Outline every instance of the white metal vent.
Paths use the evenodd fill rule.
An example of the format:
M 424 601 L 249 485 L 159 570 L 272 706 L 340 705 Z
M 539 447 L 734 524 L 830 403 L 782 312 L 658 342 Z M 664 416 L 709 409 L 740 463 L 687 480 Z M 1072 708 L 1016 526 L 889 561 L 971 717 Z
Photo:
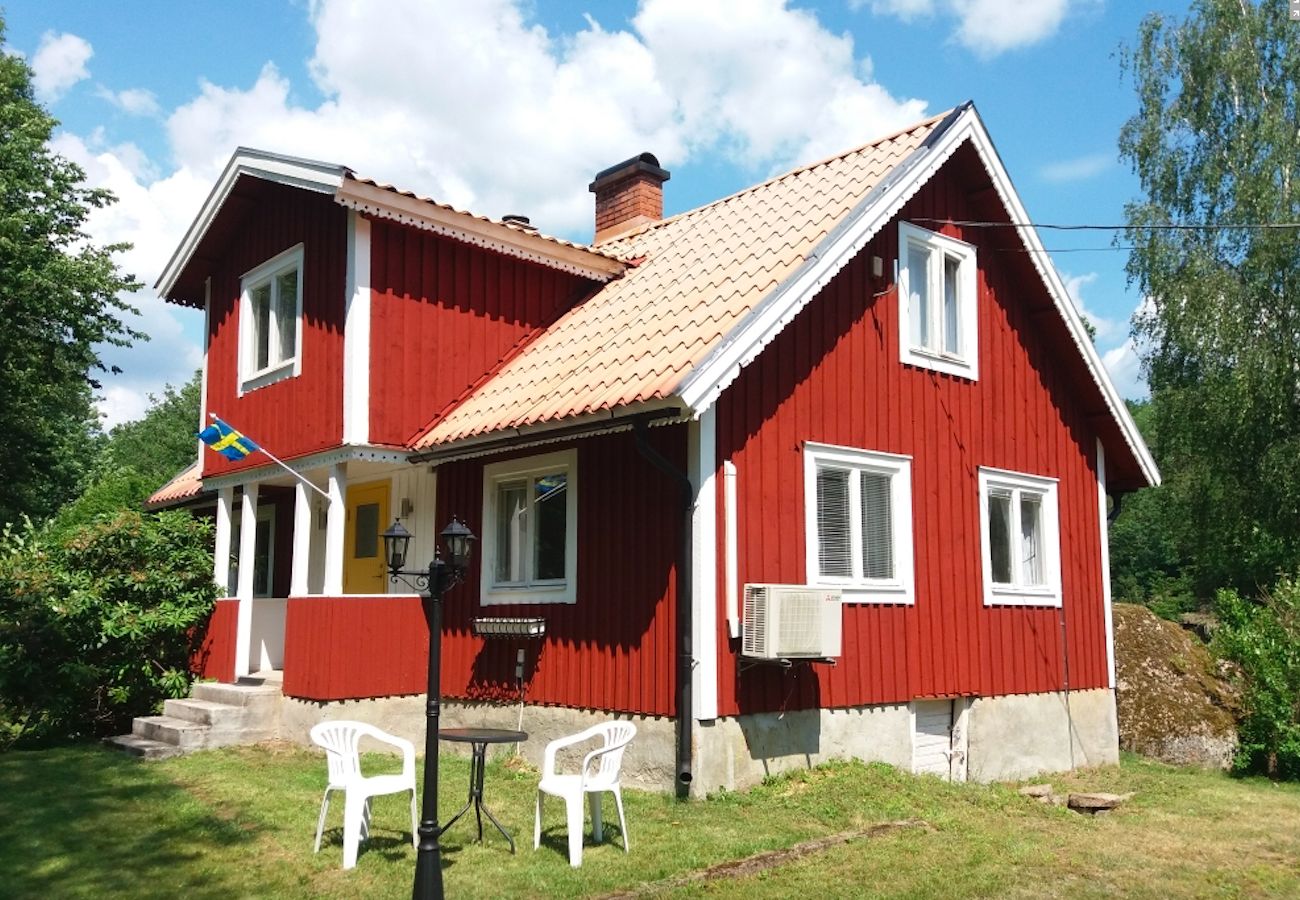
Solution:
M 841 656 L 841 635 L 842 609 L 839 590 L 798 585 L 746 584 L 744 594 L 742 652 L 744 656 L 763 659 L 802 658 L 831 658 Z

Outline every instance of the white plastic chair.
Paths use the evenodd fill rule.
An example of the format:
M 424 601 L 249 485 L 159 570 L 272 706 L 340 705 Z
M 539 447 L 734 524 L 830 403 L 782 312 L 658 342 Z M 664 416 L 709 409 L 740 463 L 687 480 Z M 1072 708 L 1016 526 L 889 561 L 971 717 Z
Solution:
M 636 725 L 627 721 L 613 721 L 593 726 L 580 733 L 550 741 L 545 750 L 543 769 L 536 802 L 535 835 L 535 850 L 540 847 L 543 800 L 545 793 L 564 798 L 566 805 L 570 866 L 581 866 L 584 818 L 583 803 L 584 795 L 589 797 L 593 827 L 593 841 L 600 842 L 603 836 L 600 804 L 603 791 L 612 793 L 616 803 L 625 851 L 629 850 L 629 839 L 621 796 L 620 769 L 624 751 L 635 735 Z M 559 774 L 555 767 L 557 751 L 566 747 L 599 739 L 603 744 L 585 755 L 580 774 Z
M 319 851 L 331 791 L 340 790 L 345 792 L 343 831 L 343 869 L 355 868 L 360 841 L 369 836 L 370 801 L 373 796 L 410 791 L 412 846 L 417 847 L 417 826 L 414 745 L 409 741 L 387 733 L 369 724 L 355 721 L 330 721 L 317 724 L 310 731 L 311 740 L 326 750 L 329 776 L 318 819 L 314 853 Z M 400 749 L 403 756 L 402 773 L 367 776 L 361 773 L 358 746 L 364 736 Z

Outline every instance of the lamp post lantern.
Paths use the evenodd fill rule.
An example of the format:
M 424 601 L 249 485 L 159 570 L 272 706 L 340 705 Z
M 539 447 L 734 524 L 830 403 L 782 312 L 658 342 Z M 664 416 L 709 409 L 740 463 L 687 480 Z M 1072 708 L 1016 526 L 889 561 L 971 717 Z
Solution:
M 445 591 L 463 582 L 476 536 L 455 517 L 439 535 L 449 558 L 444 563 L 437 548 L 426 572 L 404 570 L 412 535 L 398 520 L 382 535 L 390 581 L 395 583 L 400 580 L 422 593 L 422 599 L 429 635 L 423 794 L 416 868 L 412 892 L 413 900 L 441 900 L 443 896 L 437 803 L 438 783 L 438 746 L 440 703 L 440 674 L 442 597 Z

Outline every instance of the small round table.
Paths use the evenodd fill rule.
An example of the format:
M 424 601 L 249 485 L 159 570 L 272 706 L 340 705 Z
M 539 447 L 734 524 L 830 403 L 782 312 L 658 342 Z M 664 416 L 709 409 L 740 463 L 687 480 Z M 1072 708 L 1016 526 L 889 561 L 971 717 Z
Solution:
M 484 814 L 509 842 L 511 852 L 515 854 L 515 844 L 511 836 L 493 815 L 483 802 L 483 796 L 486 748 L 488 744 L 517 743 L 527 740 L 528 736 L 524 731 L 490 728 L 454 728 L 439 730 L 439 741 L 471 744 L 472 750 L 468 798 L 466 804 L 442 826 L 439 833 L 445 833 L 451 825 L 473 806 L 475 810 L 478 828 L 478 841 L 483 841 L 483 825 L 482 818 Z

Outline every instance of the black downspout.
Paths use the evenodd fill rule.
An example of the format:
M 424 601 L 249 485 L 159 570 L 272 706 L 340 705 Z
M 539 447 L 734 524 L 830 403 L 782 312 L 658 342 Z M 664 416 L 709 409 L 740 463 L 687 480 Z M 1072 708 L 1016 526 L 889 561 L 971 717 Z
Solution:
M 643 457 L 678 483 L 683 520 L 677 584 L 678 663 L 677 670 L 677 708 L 678 726 L 677 735 L 676 796 L 680 799 L 687 799 L 692 778 L 692 738 L 693 718 L 692 685 L 693 665 L 691 574 L 692 560 L 692 520 L 694 490 L 689 477 L 647 442 L 646 438 L 647 420 L 643 416 L 634 419 L 634 434 L 637 450 Z

